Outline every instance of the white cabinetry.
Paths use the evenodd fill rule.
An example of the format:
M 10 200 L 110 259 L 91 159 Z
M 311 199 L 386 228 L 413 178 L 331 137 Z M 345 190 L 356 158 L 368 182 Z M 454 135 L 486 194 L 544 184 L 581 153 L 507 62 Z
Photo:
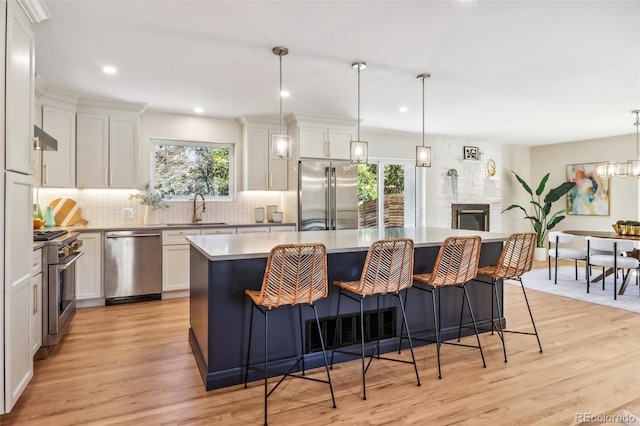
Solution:
M 271 136 L 280 133 L 278 123 L 272 119 L 263 117 L 242 117 L 241 121 L 243 125 L 243 186 L 245 190 L 288 190 L 288 159 L 271 159 Z
M 5 230 L 4 255 L 5 313 L 4 317 L 5 323 L 5 369 L 5 411 L 9 412 L 33 376 L 33 360 L 30 335 L 31 325 L 32 289 L 31 285 L 33 267 L 32 263 L 33 245 L 31 209 L 32 203 L 32 188 L 33 176 L 7 172 L 6 177 L 5 208 Z
M 178 290 L 186 290 L 190 288 L 190 245 L 185 239 L 186 236 L 199 235 L 232 234 L 236 234 L 236 228 L 203 228 L 201 229 L 190 229 L 163 231 L 162 288 L 163 292 Z
M 78 301 L 78 307 L 84 307 L 104 304 L 102 300 L 104 296 L 102 281 L 102 259 L 103 237 L 102 233 L 83 233 L 79 235 L 82 245 L 81 250 L 85 253 L 76 263 L 76 298 Z M 89 299 L 100 299 L 93 303 L 85 301 Z
M 270 227 L 270 231 L 271 233 L 280 232 L 285 232 L 296 231 L 296 226 L 294 225 L 284 225 L 280 226 L 272 226 Z
M 270 227 L 268 226 L 253 226 L 249 227 L 241 227 L 237 228 L 237 233 L 239 234 L 252 233 L 269 233 L 270 231 Z
M 84 188 L 138 188 L 139 132 L 140 111 L 106 111 L 102 108 L 96 108 L 79 104 L 77 118 L 77 186 Z M 133 109 L 143 108 L 139 105 L 132 105 Z
M 31 302 L 30 309 L 31 314 L 30 331 L 30 337 L 31 355 L 34 355 L 42 345 L 42 249 L 33 250 L 32 261 Z
M 6 84 L 2 82 L 6 88 L 5 131 L 6 138 L 5 159 L 5 170 L 26 174 L 32 174 L 33 130 L 34 80 L 34 48 L 35 42 L 28 17 L 16 1 L 9 1 L 5 3 L 7 8 L 6 45 Z
M 76 151 L 75 147 L 76 141 L 76 112 L 48 105 L 43 105 L 42 110 L 42 129 L 56 139 L 58 143 L 57 151 L 42 151 L 42 186 L 49 187 L 65 187 L 74 188 L 76 185 Z
M 297 114 L 287 117 L 287 121 L 289 125 L 290 131 L 297 135 L 298 147 L 298 158 L 322 158 L 348 160 L 350 156 L 350 141 L 354 139 L 357 120 L 328 117 L 323 117 Z

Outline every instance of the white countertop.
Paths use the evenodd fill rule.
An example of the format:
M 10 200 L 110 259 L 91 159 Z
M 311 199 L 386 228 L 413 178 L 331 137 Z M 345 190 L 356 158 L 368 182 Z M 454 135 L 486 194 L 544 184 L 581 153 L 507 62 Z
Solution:
M 369 246 L 375 241 L 388 238 L 410 238 L 414 240 L 415 247 L 439 246 L 449 236 L 460 236 L 481 235 L 483 242 L 501 242 L 506 240 L 509 234 L 490 232 L 424 227 L 426 228 L 376 228 L 328 231 L 283 232 L 276 233 L 254 234 L 213 235 L 189 236 L 185 238 L 210 261 L 258 258 L 267 257 L 271 249 L 275 246 L 281 244 L 312 243 L 324 243 L 328 253 L 337 253 L 368 250 Z

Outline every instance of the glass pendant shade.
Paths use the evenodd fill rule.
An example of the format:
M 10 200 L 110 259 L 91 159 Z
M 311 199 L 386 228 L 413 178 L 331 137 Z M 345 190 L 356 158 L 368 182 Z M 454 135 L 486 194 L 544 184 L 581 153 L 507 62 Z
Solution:
M 351 163 L 358 164 L 366 164 L 368 161 L 368 142 L 364 141 L 350 141 L 350 159 Z
M 286 160 L 291 159 L 291 137 L 288 135 L 272 135 L 271 150 L 271 159 L 284 159 Z
M 622 176 L 626 175 L 627 169 L 627 163 L 609 162 L 598 164 L 596 172 L 599 176 L 606 178 L 610 178 Z
M 640 160 L 631 160 L 627 162 L 627 176 L 639 178 L 640 176 Z
M 279 81 L 280 85 L 279 96 L 279 112 L 280 134 L 276 135 L 272 135 L 270 158 L 273 159 L 282 159 L 287 160 L 291 159 L 291 137 L 283 133 L 283 126 L 282 99 L 283 95 L 282 82 L 282 56 L 288 55 L 288 49 L 284 47 L 274 47 L 272 50 L 273 54 L 279 57 Z
M 416 167 L 431 167 L 431 148 L 427 146 L 416 146 Z

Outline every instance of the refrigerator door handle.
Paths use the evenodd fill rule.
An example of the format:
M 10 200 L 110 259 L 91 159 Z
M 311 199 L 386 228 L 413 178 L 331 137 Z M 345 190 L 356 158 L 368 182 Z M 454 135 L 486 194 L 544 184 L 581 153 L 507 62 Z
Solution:
M 331 195 L 332 191 L 331 182 L 331 176 L 330 167 L 326 167 L 325 170 L 326 185 L 325 198 L 325 207 L 326 205 L 325 214 L 325 229 L 330 230 L 331 228 L 331 212 L 332 214 L 331 205 Z
M 332 213 L 331 229 L 333 230 L 337 229 L 337 202 L 336 198 L 337 186 L 337 182 L 336 169 L 332 165 L 331 170 L 331 180 L 330 184 L 331 188 L 331 203 L 329 206 Z

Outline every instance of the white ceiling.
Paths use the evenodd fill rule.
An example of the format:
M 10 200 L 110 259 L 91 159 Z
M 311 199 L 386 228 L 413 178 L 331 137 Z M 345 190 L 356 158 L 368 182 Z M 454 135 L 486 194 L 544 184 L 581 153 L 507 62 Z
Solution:
M 560 1 L 240 1 L 149 0 L 145 1 L 45 1 L 53 18 L 36 25 L 36 70 L 48 86 L 77 96 L 147 103 L 150 109 L 192 114 L 194 106 L 203 106 L 205 115 L 234 118 L 244 114 L 278 115 L 278 58 L 271 51 L 274 46 L 286 46 L 291 53 L 283 58 L 283 85 L 292 94 L 282 102 L 284 115 L 291 112 L 355 118 L 357 114 L 357 74 L 350 63 L 364 60 L 369 67 L 361 73 L 361 127 L 421 133 L 422 129 L 422 86 L 415 76 L 427 72 L 433 76 L 426 83 L 426 133 L 466 140 L 536 145 L 636 133 L 630 110 L 640 109 L 640 0 Z M 109 77 L 100 71 L 106 63 L 118 67 L 118 73 Z M 410 109 L 404 114 L 397 110 L 402 104 Z

